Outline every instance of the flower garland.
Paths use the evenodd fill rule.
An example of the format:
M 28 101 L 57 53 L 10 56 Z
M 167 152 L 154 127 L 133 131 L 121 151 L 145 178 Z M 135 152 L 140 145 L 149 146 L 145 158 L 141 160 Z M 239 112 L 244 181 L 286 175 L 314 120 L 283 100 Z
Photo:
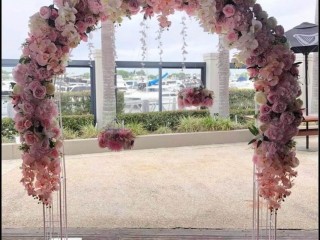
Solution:
M 214 97 L 213 91 L 208 90 L 200 86 L 201 87 L 185 88 L 179 91 L 178 96 L 178 105 L 179 109 L 181 109 L 185 107 L 195 106 L 210 107 L 213 105 L 213 101 Z
M 56 75 L 63 74 L 68 63 L 69 52 L 79 44 L 81 40 L 86 41 L 88 33 L 94 29 L 98 21 L 106 15 L 102 12 L 103 6 L 94 1 L 79 1 L 76 5 L 72 5 L 59 1 L 55 1 L 57 8 L 53 5 L 41 7 L 39 12 L 30 17 L 29 24 L 29 36 L 26 41 L 22 46 L 22 55 L 17 66 L 13 70 L 13 75 L 15 82 L 12 94 L 12 101 L 16 113 L 14 118 L 15 128 L 20 134 L 22 157 L 23 162 L 21 167 L 23 176 L 21 181 L 27 191 L 27 193 L 37 199 L 44 204 L 51 205 L 52 201 L 52 192 L 58 190 L 60 186 L 60 174 L 61 170 L 60 163 L 62 142 L 60 126 L 57 120 L 58 114 L 58 109 L 53 98 L 55 91 L 55 86 L 53 80 Z
M 298 133 L 298 127 L 302 121 L 301 100 L 296 98 L 302 93 L 298 82 L 298 65 L 295 61 L 295 55 L 290 49 L 286 40 L 283 27 L 277 24 L 276 19 L 268 15 L 255 0 L 187 0 L 183 1 L 169 0 L 100 0 L 71 0 L 67 1 L 55 0 L 55 6 L 42 7 L 39 12 L 32 16 L 29 23 L 30 31 L 29 37 L 23 45 L 23 53 L 19 63 L 13 71 L 13 75 L 16 82 L 13 90 L 12 99 L 14 107 L 17 112 L 15 116 L 15 127 L 20 134 L 23 163 L 22 167 L 23 177 L 21 181 L 30 195 L 35 197 L 45 204 L 50 204 L 52 199 L 51 193 L 59 188 L 61 134 L 57 121 L 58 113 L 57 108 L 52 99 L 54 92 L 53 76 L 64 73 L 67 64 L 70 50 L 78 45 L 81 40 L 86 41 L 88 32 L 94 30 L 99 21 L 108 19 L 114 22 L 121 23 L 123 16 L 130 16 L 142 11 L 145 18 L 157 15 L 161 28 L 169 27 L 171 23 L 167 17 L 176 10 L 185 11 L 188 15 L 197 17 L 202 27 L 207 31 L 214 33 L 223 34 L 225 46 L 229 48 L 236 48 L 241 51 L 235 56 L 238 62 L 246 64 L 256 92 L 256 100 L 260 105 L 258 117 L 259 127 L 250 129 L 256 136 L 251 142 L 254 149 L 253 160 L 257 167 L 257 174 L 259 194 L 267 200 L 270 209 L 278 209 L 282 201 L 288 196 L 297 172 L 293 170 L 299 162 L 296 157 L 293 138 Z

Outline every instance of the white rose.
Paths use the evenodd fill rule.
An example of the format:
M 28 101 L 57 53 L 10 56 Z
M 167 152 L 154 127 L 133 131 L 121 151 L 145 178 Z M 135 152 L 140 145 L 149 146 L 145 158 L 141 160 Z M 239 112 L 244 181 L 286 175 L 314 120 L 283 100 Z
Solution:
M 259 91 L 255 93 L 255 101 L 259 104 L 265 104 L 267 103 L 267 99 L 265 94 L 266 93 L 262 92 Z

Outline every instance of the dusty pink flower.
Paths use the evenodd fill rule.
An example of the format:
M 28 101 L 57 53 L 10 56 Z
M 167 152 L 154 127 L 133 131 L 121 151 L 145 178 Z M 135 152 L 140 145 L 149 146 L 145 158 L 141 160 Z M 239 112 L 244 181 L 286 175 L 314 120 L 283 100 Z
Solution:
M 26 143 L 26 144 L 30 145 L 34 144 L 34 143 L 39 141 L 39 139 L 33 132 L 29 131 L 28 131 L 24 133 L 23 137 Z
M 51 9 L 49 7 L 45 6 L 44 6 L 42 7 L 41 7 L 39 12 L 41 17 L 44 19 L 49 19 L 49 18 L 51 15 Z

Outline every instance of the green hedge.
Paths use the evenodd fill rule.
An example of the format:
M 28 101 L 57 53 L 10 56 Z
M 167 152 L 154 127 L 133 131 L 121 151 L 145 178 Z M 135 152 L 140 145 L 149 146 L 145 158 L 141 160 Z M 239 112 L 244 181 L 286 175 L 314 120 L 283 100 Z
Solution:
M 2 138 L 6 138 L 10 139 L 14 138 L 12 137 L 19 134 L 18 133 L 15 129 L 14 127 L 14 123 L 13 119 L 9 118 L 2 118 L 2 120 L 1 125 L 2 123 L 1 134 Z
M 64 128 L 67 128 L 74 131 L 78 131 L 77 132 L 81 130 L 82 126 L 91 125 L 89 124 L 94 125 L 94 115 L 90 114 L 86 114 L 88 115 L 72 115 L 62 116 L 62 123 Z
M 62 121 L 63 127 L 78 132 L 82 127 L 90 124 L 93 125 L 94 123 L 94 117 L 91 113 L 86 115 L 74 115 L 62 116 Z M 11 137 L 18 134 L 18 133 L 14 128 L 14 123 L 13 119 L 9 118 L 2 118 L 2 134 L 1 132 L 2 137 L 11 138 L 13 138 Z
M 235 115 L 237 115 L 237 119 L 241 122 L 245 122 L 246 121 L 244 117 L 244 116 L 249 115 L 254 115 L 255 113 L 255 104 L 254 100 L 255 90 L 251 89 L 236 89 L 230 88 L 229 91 L 229 103 L 230 111 L 229 109 L 231 119 L 235 119 Z
M 172 129 L 172 130 L 176 130 L 178 125 L 181 118 L 192 116 L 193 117 L 202 117 L 211 116 L 208 110 L 181 110 L 179 111 L 170 111 L 156 112 L 136 113 L 132 113 L 118 114 L 117 117 L 119 121 L 123 120 L 125 124 L 132 123 L 141 123 L 146 130 L 150 131 L 154 131 L 161 127 L 166 126 Z

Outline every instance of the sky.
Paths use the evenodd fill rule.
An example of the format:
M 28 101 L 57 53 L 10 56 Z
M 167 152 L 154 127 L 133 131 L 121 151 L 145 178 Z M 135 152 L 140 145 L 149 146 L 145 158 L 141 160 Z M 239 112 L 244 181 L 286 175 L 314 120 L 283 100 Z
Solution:
M 28 34 L 28 23 L 29 17 L 38 11 L 40 7 L 52 4 L 52 0 L 2 0 L 2 24 L 1 28 L 2 34 L 2 58 L 16 59 L 20 57 L 21 51 L 21 46 Z M 304 22 L 314 23 L 315 17 L 316 0 L 256 0 L 268 14 L 276 18 L 279 24 L 283 26 L 286 31 Z M 142 61 L 142 45 L 140 41 L 141 36 L 140 32 L 141 28 L 142 15 L 135 15 L 131 19 L 125 18 L 121 26 L 116 26 L 116 48 L 117 60 L 126 61 Z M 217 52 L 218 46 L 218 35 L 205 32 L 199 25 L 195 19 L 187 17 L 187 35 L 186 39 L 187 49 L 186 61 L 203 61 L 203 55 L 207 53 Z M 182 28 L 181 20 L 184 13 L 178 12 L 168 18 L 172 21 L 172 25 L 169 30 L 164 30 L 162 38 L 163 50 L 162 61 L 183 61 L 183 57 L 181 48 L 183 43 L 181 34 Z M 155 38 L 159 29 L 157 19 L 148 20 L 147 43 L 147 56 L 146 60 L 153 61 L 159 61 L 159 55 L 158 42 Z M 89 48 L 87 43 L 81 43 L 77 48 L 72 51 L 71 60 L 85 60 L 89 59 Z M 91 41 L 95 49 L 101 49 L 101 31 L 97 30 L 92 35 Z

